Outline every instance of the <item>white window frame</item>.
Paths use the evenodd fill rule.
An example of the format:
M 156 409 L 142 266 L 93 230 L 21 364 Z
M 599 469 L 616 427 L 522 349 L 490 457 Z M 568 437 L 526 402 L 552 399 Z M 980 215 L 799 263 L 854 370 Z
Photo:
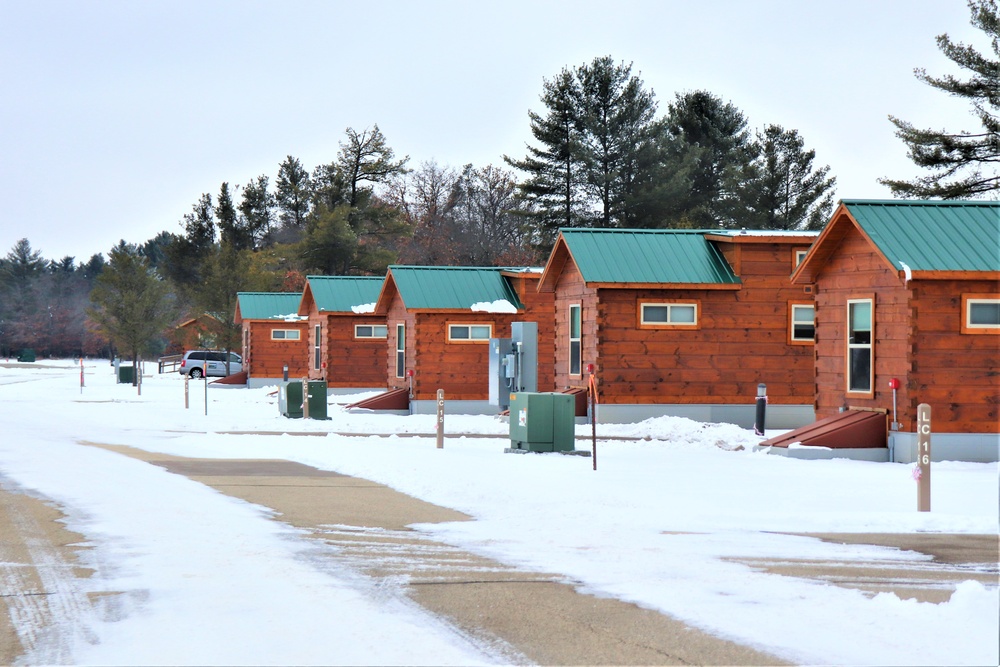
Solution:
M 646 302 L 640 303 L 639 311 L 640 327 L 659 328 L 699 328 L 700 304 L 696 301 L 668 301 L 666 302 Z M 646 314 L 647 308 L 667 308 L 667 320 L 648 320 Z M 682 308 L 693 310 L 693 321 L 674 321 L 673 310 Z
M 789 303 L 789 342 L 792 344 L 811 344 L 815 343 L 815 304 L 809 303 Z M 808 321 L 812 324 L 813 330 L 813 335 L 809 337 L 802 337 L 796 335 L 795 327 L 797 323 L 805 323 L 805 320 L 796 320 L 796 311 L 801 309 L 808 309 L 812 311 L 812 318 Z
M 874 380 L 875 370 L 874 347 L 875 317 L 875 302 L 874 297 L 866 297 L 862 298 L 851 298 L 846 301 L 845 339 L 847 350 L 845 360 L 845 373 L 846 389 L 848 394 L 874 396 Z M 867 304 L 869 309 L 869 341 L 865 343 L 852 342 L 852 305 Z M 869 368 L 867 389 L 863 388 L 854 388 L 855 380 L 852 365 L 852 352 L 868 350 L 868 364 Z
M 488 343 L 489 339 L 493 337 L 493 323 L 448 323 L 447 328 L 447 339 L 449 343 Z M 481 336 L 473 337 L 473 330 L 486 328 L 486 337 Z M 464 330 L 466 330 L 467 336 L 463 337 L 455 335 L 456 331 Z M 480 335 L 483 332 L 479 331 Z
M 808 253 L 810 249 L 793 249 L 793 270 L 797 268 L 802 262 Z
M 319 323 L 314 326 L 314 370 L 318 371 L 322 369 L 322 349 L 321 345 L 322 341 L 322 327 Z
M 1000 325 L 990 324 L 974 324 L 972 321 L 972 306 L 976 304 L 995 304 L 1000 303 L 1000 295 L 994 294 L 964 294 L 962 297 L 962 325 L 961 330 L 963 334 L 1000 334 Z
M 388 329 L 387 325 L 381 324 L 356 324 L 354 330 L 354 337 L 357 339 L 386 339 Z M 371 331 L 367 334 L 361 332 L 362 329 L 367 329 Z M 376 333 L 376 329 L 381 329 L 381 334 Z
M 583 321 L 581 304 L 570 304 L 568 311 L 569 318 L 568 325 L 569 342 L 568 357 L 568 374 L 571 376 L 582 376 L 582 331 Z M 574 312 L 577 330 L 575 338 L 573 335 L 574 320 Z M 574 347 L 576 351 L 576 366 L 574 370 Z
M 297 329 L 271 329 L 271 340 L 278 341 L 299 341 L 301 338 L 301 332 Z M 276 335 L 280 333 L 280 336 Z M 295 335 L 288 335 L 293 334 Z
M 404 378 L 406 374 L 405 343 L 405 323 L 397 323 L 396 328 L 396 339 L 395 343 L 396 351 L 396 378 Z

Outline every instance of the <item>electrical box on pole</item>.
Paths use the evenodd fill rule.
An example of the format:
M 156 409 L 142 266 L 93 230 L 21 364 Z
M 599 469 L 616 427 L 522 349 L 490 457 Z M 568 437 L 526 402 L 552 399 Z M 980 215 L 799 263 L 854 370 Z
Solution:
M 490 338 L 489 373 L 489 403 L 503 410 L 510 406 L 510 394 L 520 392 L 537 392 L 538 362 L 537 322 L 513 322 L 511 326 L 512 338 Z

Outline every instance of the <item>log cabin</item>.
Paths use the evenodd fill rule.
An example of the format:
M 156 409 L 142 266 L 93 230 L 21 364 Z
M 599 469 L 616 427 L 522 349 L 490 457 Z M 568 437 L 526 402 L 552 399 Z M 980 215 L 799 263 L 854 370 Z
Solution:
M 540 270 L 490 267 L 450 267 L 390 266 L 374 312 L 384 316 L 388 331 L 384 368 L 390 389 L 411 388 L 410 410 L 414 413 L 433 413 L 436 409 L 436 394 L 439 389 L 444 390 L 449 412 L 472 414 L 495 414 L 498 407 L 489 405 L 489 338 L 511 338 L 511 322 L 535 322 L 538 326 L 538 391 L 551 391 L 553 386 L 554 332 L 552 295 L 537 292 Z
M 791 279 L 796 286 L 816 286 L 815 411 L 819 419 L 850 409 L 879 410 L 888 414 L 890 459 L 909 463 L 916 459 L 916 414 L 919 403 L 931 405 L 932 459 L 937 460 L 997 461 L 1000 446 L 1000 201 L 967 201 L 843 200 Z
M 307 332 L 307 322 L 296 314 L 302 295 L 297 293 L 238 292 L 234 321 L 242 326 L 242 354 L 244 369 L 247 374 L 247 387 L 252 388 L 279 384 L 283 379 L 286 366 L 289 378 L 302 377 L 307 370 L 308 349 Z
M 314 276 L 307 276 L 297 313 L 308 320 L 308 337 L 307 370 L 310 380 L 326 380 L 329 394 L 343 394 L 386 389 L 385 349 L 387 336 L 385 317 L 373 312 L 385 278 L 375 277 Z
M 814 232 L 769 232 L 672 230 L 561 229 L 540 280 L 539 291 L 553 293 L 555 316 L 555 384 L 558 391 L 586 386 L 591 364 L 599 390 L 598 421 L 627 423 L 665 414 L 752 427 L 759 384 L 765 384 L 768 398 L 767 425 L 771 428 L 792 428 L 813 420 L 813 373 L 812 286 L 791 285 L 790 276 L 818 234 Z

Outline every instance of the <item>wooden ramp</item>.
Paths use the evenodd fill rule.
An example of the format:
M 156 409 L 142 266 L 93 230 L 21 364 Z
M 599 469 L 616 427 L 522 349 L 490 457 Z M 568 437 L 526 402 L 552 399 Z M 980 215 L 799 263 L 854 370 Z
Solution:
M 839 449 L 887 448 L 887 418 L 885 413 L 872 411 L 849 410 L 831 417 L 824 418 L 810 425 L 798 428 L 760 443 L 761 447 L 769 446 L 786 448 L 795 443 L 807 446 L 815 446 Z
M 399 389 L 394 389 L 346 406 L 346 409 L 359 408 L 374 410 L 409 410 L 410 406 L 409 391 L 406 387 Z
M 243 371 L 219 379 L 212 382 L 213 384 L 234 385 L 246 385 L 248 380 L 248 372 Z

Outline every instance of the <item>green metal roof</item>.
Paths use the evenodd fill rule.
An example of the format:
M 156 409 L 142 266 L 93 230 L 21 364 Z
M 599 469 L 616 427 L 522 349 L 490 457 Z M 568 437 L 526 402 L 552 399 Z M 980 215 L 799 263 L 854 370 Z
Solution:
M 716 246 L 704 237 L 714 231 L 705 230 L 640 230 L 618 229 L 562 229 L 560 231 L 585 282 L 592 283 L 735 284 L 741 282 Z
M 354 307 L 373 305 L 377 301 L 384 281 L 384 277 L 330 276 L 307 276 L 308 285 L 319 312 L 341 312 L 352 313 Z
M 479 303 L 492 303 L 504 299 L 518 309 L 524 307 L 510 283 L 501 273 L 504 269 L 497 267 L 435 267 L 413 266 L 390 266 L 389 270 L 401 297 L 407 309 L 470 309 L 472 305 Z
M 251 320 L 262 319 L 280 319 L 287 317 L 296 316 L 301 298 L 301 293 L 242 292 L 238 292 L 237 296 L 240 313 L 242 318 Z
M 843 204 L 865 232 L 897 269 L 903 269 L 903 263 L 912 271 L 1000 271 L 1000 201 L 916 201 L 894 200 L 842 200 Z

